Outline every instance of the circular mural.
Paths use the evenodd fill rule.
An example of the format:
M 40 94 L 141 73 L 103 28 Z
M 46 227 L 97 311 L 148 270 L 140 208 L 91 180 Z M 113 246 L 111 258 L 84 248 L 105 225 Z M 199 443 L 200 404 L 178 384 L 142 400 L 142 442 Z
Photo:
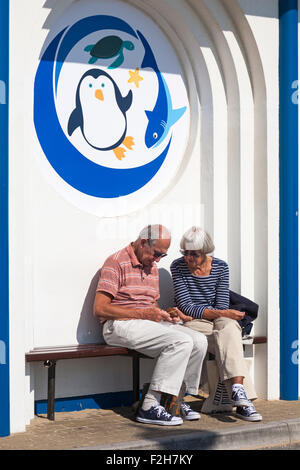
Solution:
M 50 37 L 44 47 L 36 73 L 34 89 L 34 123 L 39 143 L 43 151 L 41 160 L 46 174 L 59 192 L 71 202 L 82 209 L 100 216 L 114 216 L 132 212 L 146 205 L 163 191 L 174 176 L 181 162 L 187 142 L 189 130 L 189 105 L 183 75 L 177 56 L 162 31 L 142 12 L 121 2 L 110 1 L 78 2 L 64 14 L 57 26 L 52 29 Z

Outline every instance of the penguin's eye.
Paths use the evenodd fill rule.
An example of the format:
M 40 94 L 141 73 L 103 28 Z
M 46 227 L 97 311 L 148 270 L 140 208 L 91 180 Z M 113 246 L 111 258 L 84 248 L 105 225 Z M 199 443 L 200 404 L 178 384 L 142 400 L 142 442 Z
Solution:
M 104 87 L 106 85 L 103 83 L 102 82 L 101 87 Z
M 89 85 L 90 89 L 92 86 L 91 82 Z
M 153 134 L 153 138 L 156 139 L 157 139 L 158 135 L 155 131 Z

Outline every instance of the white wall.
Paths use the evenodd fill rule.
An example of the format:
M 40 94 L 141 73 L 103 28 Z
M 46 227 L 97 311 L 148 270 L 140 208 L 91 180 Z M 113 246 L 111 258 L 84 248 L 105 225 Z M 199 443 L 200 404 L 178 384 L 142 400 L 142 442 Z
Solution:
M 258 2 L 243 0 L 131 0 L 128 4 L 137 6 L 157 23 L 175 49 L 185 75 L 184 79 L 188 92 L 191 118 L 189 142 L 178 171 L 162 194 L 145 207 L 133 213 L 115 218 L 101 218 L 85 211 L 70 203 L 46 180 L 39 164 L 40 149 L 33 124 L 33 83 L 41 51 L 50 29 L 56 24 L 72 0 L 31 0 L 31 9 L 28 3 L 11 0 L 10 66 L 10 264 L 11 346 L 11 414 L 12 432 L 22 431 L 33 415 L 33 400 L 46 398 L 46 372 L 41 364 L 26 368 L 25 378 L 24 352 L 38 346 L 92 342 L 101 339 L 99 327 L 89 312 L 92 302 L 90 287 L 91 281 L 107 256 L 131 241 L 146 223 L 161 222 L 172 229 L 173 238 L 168 257 L 160 262 L 164 285 L 169 283 L 168 274 L 170 262 L 179 255 L 179 238 L 191 224 L 200 224 L 212 233 L 216 247 L 215 255 L 229 262 L 231 273 L 231 288 L 249 296 L 260 304 L 259 317 L 255 323 L 255 334 L 268 335 L 268 346 L 261 345 L 256 347 L 253 371 L 259 396 L 278 399 L 279 375 L 278 242 L 278 41 L 277 0 L 268 1 L 268 7 Z M 130 362 L 125 358 L 109 358 L 58 362 L 57 396 L 61 397 L 126 390 L 131 388 Z M 144 361 L 141 383 L 151 375 L 152 361 Z M 163 288 L 163 302 L 168 302 Z M 268 17 L 261 16 L 267 10 Z

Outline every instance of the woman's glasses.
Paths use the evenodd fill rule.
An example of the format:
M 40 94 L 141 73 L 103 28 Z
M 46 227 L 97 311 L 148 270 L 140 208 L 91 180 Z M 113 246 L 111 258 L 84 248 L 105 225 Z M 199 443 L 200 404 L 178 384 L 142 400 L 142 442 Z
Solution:
M 199 252 L 190 250 L 180 250 L 180 253 L 184 256 L 191 256 L 195 258 L 202 256 L 203 255 Z

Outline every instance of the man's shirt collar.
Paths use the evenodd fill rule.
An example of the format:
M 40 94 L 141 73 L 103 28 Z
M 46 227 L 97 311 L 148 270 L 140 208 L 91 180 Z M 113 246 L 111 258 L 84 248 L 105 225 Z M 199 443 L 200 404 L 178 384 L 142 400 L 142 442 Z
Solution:
M 133 267 L 138 267 L 136 266 L 142 267 L 142 265 L 138 259 L 134 251 L 132 244 L 129 244 L 127 247 L 127 251 L 131 262 Z

